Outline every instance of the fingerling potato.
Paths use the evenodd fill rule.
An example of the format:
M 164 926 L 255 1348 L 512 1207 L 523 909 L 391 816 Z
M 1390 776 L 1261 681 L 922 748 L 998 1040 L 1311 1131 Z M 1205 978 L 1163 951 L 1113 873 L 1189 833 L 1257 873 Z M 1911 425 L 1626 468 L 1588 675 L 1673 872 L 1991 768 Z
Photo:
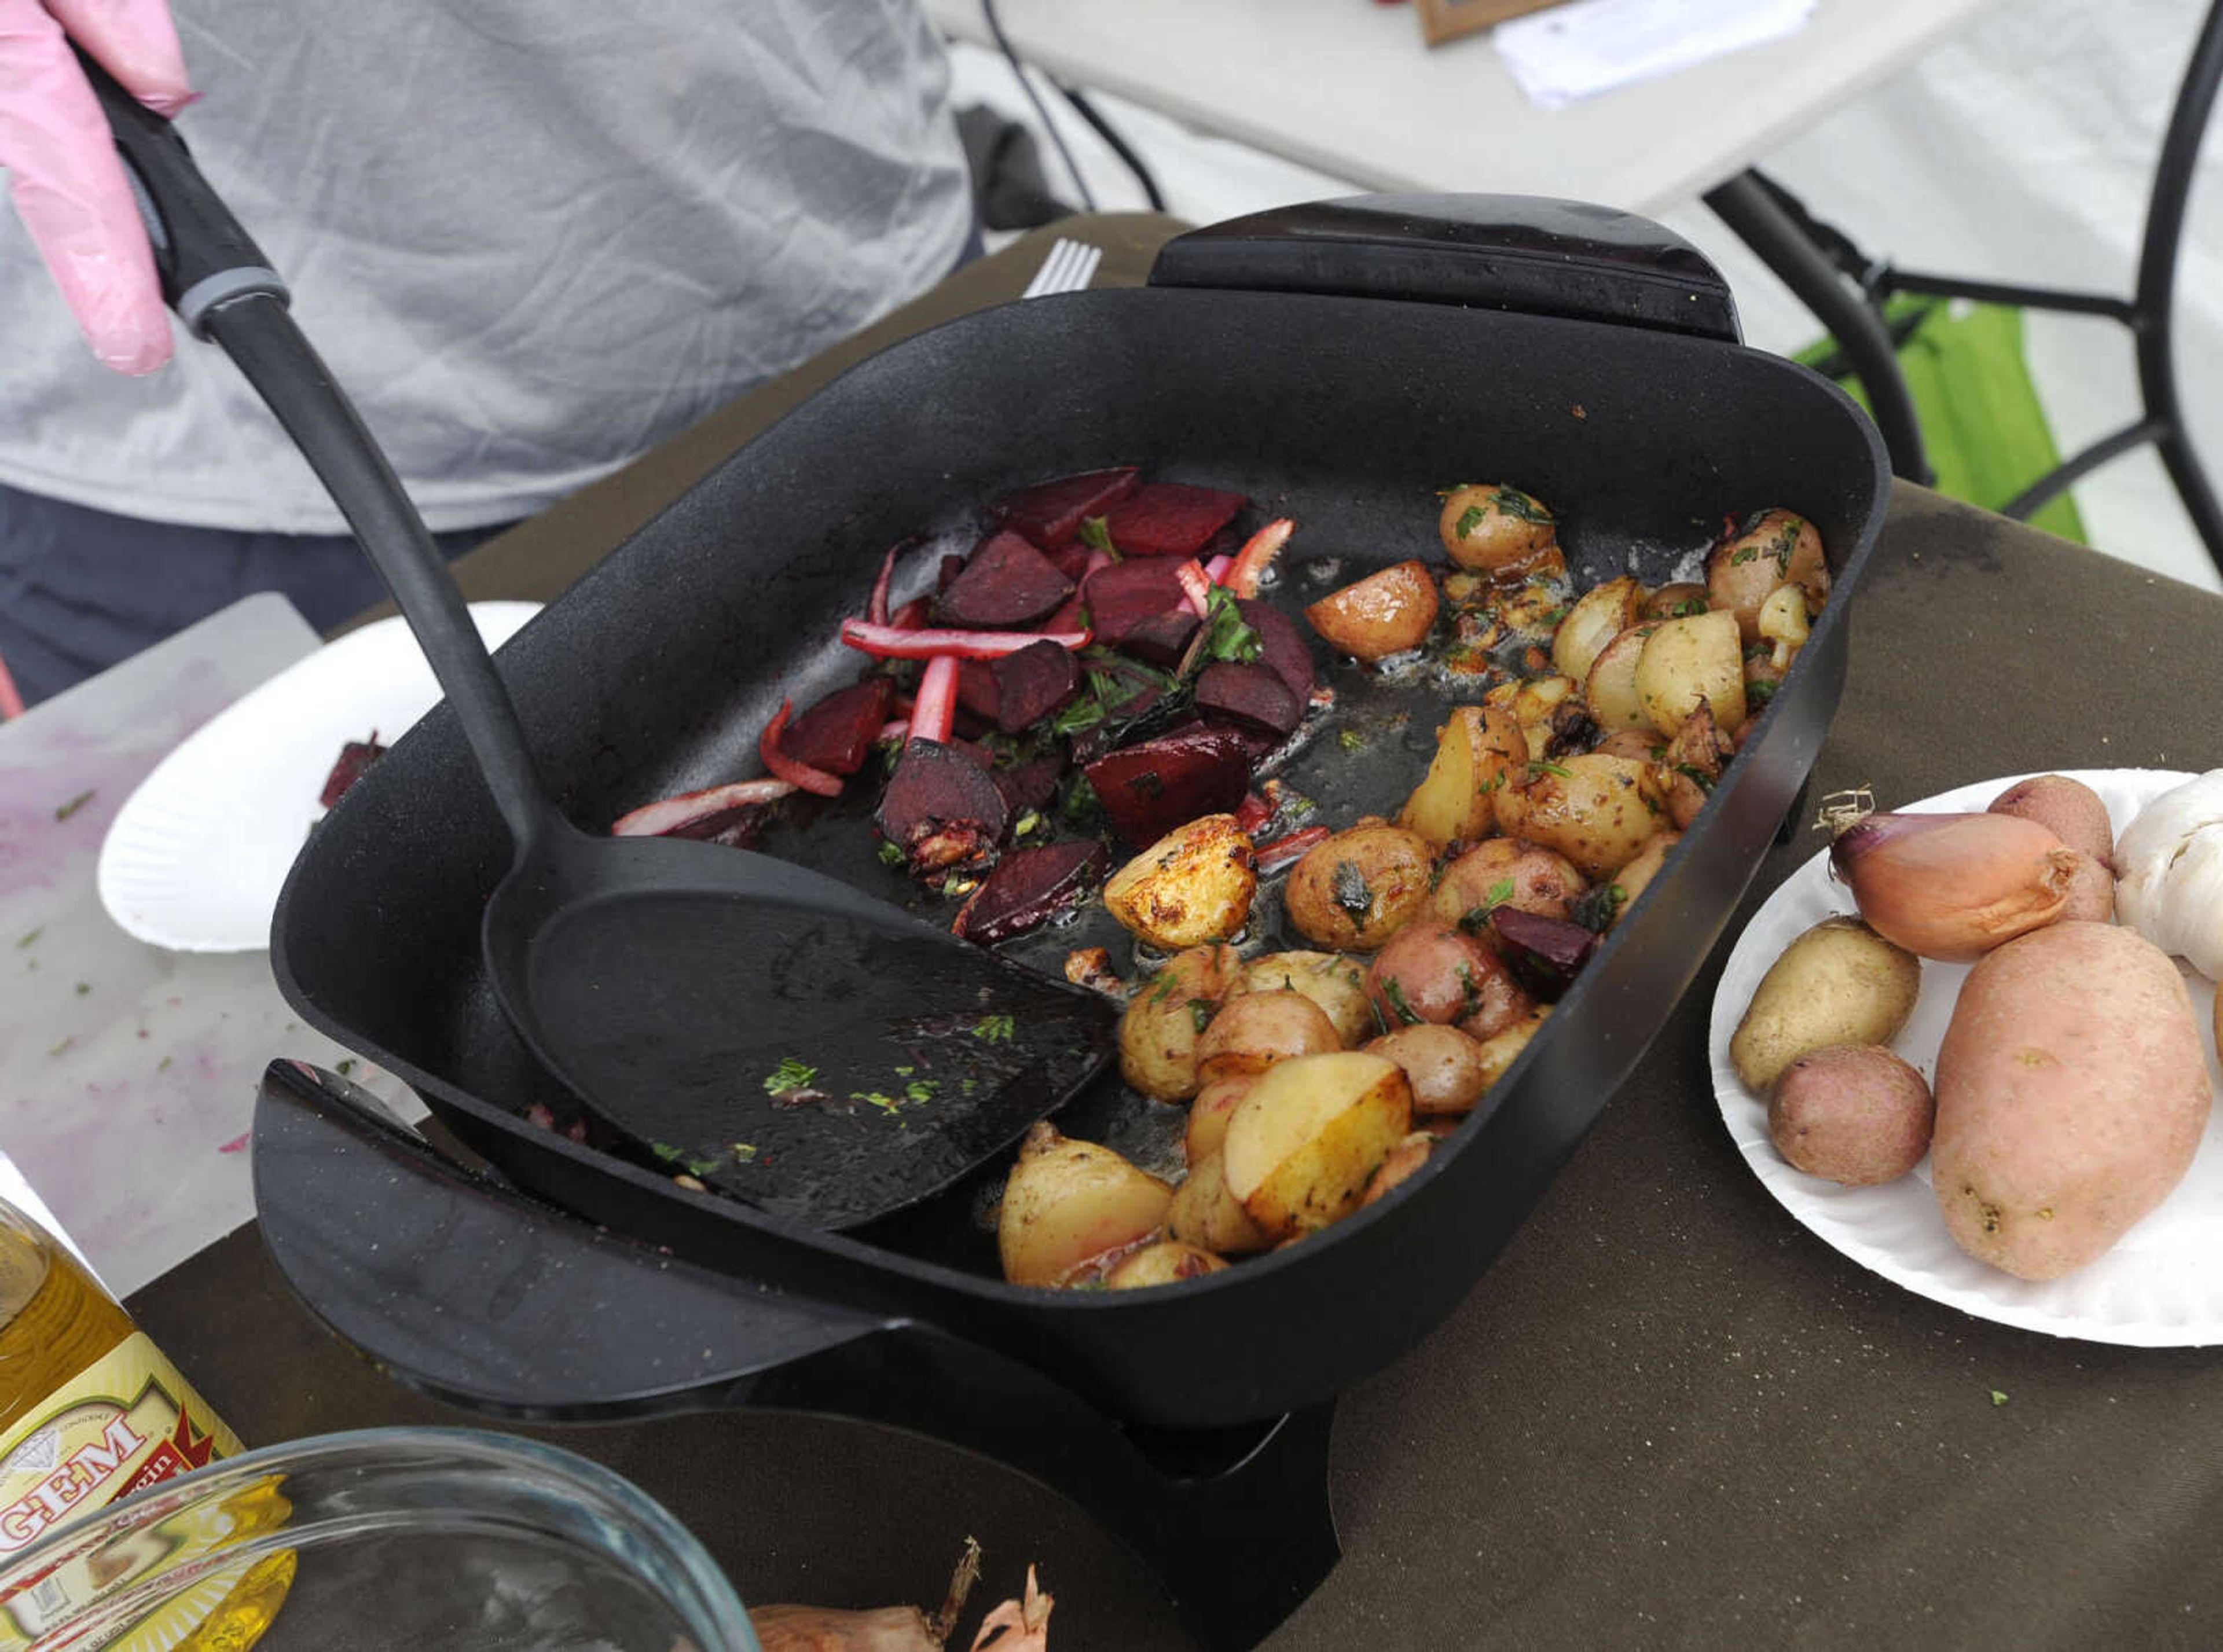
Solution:
M 1307 997 L 1292 989 L 1238 994 L 1226 1001 L 1208 1025 L 1196 1046 L 1198 1077 L 1204 1084 L 1261 1072 L 1278 1062 L 1293 1057 L 1338 1051 L 1343 1045 L 1329 1016 Z
M 1858 918 L 1839 915 L 1823 920 L 1795 939 L 1765 974 L 1730 1043 L 1730 1058 L 1742 1082 L 1754 1092 L 1764 1096 L 1785 1068 L 1800 1055 L 1837 1044 L 1890 1045 L 1912 1013 L 1920 985 L 1920 965 L 1914 954 L 1884 939 Z

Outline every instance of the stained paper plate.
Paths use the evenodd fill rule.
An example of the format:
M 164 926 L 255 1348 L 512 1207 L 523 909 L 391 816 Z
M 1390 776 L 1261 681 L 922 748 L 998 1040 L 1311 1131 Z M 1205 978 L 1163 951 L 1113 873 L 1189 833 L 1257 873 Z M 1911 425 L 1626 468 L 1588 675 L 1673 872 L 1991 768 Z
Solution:
M 1930 1185 L 1928 1159 L 1909 1176 L 1881 1187 L 1848 1189 L 1792 1169 L 1776 1152 L 1767 1134 L 1765 1100 L 1743 1086 L 1729 1058 L 1729 1040 L 1764 973 L 1793 938 L 1828 915 L 1855 910 L 1848 890 L 1829 879 L 1826 851 L 1798 870 L 1755 914 L 1734 948 L 1712 1005 L 1709 1047 L 1716 1098 L 1732 1137 L 1758 1178 L 1793 1216 L 1848 1257 L 1906 1289 L 1984 1319 L 2066 1337 L 2140 1347 L 2223 1344 L 2223 1109 L 2214 1114 L 2188 1173 L 2166 1200 L 2094 1264 L 2056 1281 L 2024 1282 L 1967 1256 L 1948 1235 Z M 1893 1048 L 1929 1078 L 1967 967 L 1924 960 L 1918 1005 Z M 2146 802 L 2195 776 L 2169 770 L 2061 770 L 2092 788 L 2106 802 L 2118 837 Z M 2020 776 L 1969 785 L 1903 807 L 1926 812 L 1980 812 Z M 2223 1076 L 2208 1036 L 2215 986 L 2182 963 L 2208 1054 L 2211 1084 L 2223 1091 Z
M 153 945 L 183 952 L 236 952 L 264 949 L 280 887 L 312 826 L 324 813 L 318 800 L 324 782 L 344 743 L 372 735 L 390 745 L 441 698 L 429 666 L 401 619 L 376 621 L 324 647 L 255 689 L 205 725 L 162 761 L 122 807 L 104 841 L 96 874 L 98 894 L 110 916 L 129 935 Z M 537 602 L 488 602 L 471 605 L 472 618 L 489 648 L 498 647 L 539 611 Z

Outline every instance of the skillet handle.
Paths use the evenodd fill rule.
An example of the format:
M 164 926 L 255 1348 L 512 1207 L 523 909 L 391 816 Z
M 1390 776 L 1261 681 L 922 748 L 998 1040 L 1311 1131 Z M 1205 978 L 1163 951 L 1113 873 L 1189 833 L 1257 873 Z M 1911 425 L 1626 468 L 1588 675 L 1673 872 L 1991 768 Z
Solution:
M 1501 310 L 1668 331 L 1735 343 L 1741 337 L 1734 300 L 1726 280 L 1695 246 L 1651 220 L 1616 210 L 1542 197 L 1463 195 L 1363 195 L 1268 210 L 1189 232 L 1167 243 L 1153 267 L 1149 285 L 1379 298 Z

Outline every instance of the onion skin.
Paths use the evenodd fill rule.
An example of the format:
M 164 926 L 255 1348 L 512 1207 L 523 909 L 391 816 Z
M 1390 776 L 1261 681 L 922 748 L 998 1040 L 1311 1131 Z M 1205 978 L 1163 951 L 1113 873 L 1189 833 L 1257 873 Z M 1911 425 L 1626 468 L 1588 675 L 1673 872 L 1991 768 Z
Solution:
M 2081 857 L 2045 826 L 2014 814 L 1879 813 L 1865 816 L 1838 835 L 1831 851 L 1832 871 L 1851 889 L 1862 917 L 1878 934 L 1922 958 L 1947 962 L 1972 962 L 2006 941 L 2054 922 L 2062 915 L 2077 878 Z

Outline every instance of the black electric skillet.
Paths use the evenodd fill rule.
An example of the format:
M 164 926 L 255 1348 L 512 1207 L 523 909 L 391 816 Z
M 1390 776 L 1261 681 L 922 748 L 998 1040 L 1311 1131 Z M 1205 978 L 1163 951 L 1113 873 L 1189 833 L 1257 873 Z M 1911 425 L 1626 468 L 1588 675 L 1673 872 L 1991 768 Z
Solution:
M 1260 513 L 1298 519 L 1279 601 L 1435 549 L 1436 489 L 1465 480 L 1514 480 L 1553 505 L 1584 582 L 1626 568 L 1657 581 L 1736 512 L 1785 505 L 1819 525 L 1836 587 L 1798 663 L 1686 838 L 1518 1063 L 1442 1152 L 1393 1197 L 1300 1245 L 1201 1279 L 1142 1292 L 1045 1292 L 1002 1284 L 979 1214 L 1000 1165 L 897 1218 L 838 1235 L 676 1185 L 670 1173 L 526 1121 L 536 1102 L 564 1120 L 577 1109 L 510 1029 L 484 971 L 476 926 L 510 849 L 448 707 L 430 715 L 352 789 L 308 842 L 282 894 L 271 938 L 277 980 L 305 1019 L 415 1085 L 442 1121 L 521 1188 L 599 1224 L 830 1313 L 898 1316 L 1039 1368 L 1120 1419 L 1187 1430 L 1267 1417 L 1322 1399 L 1396 1357 L 1446 1315 L 1520 1222 L 1663 1022 L 1731 912 L 1813 763 L 1845 676 L 1845 605 L 1882 518 L 1889 482 L 1882 445 L 1852 402 L 1811 373 L 1739 345 L 1727 288 L 1693 248 L 1641 219 L 1568 204 L 1495 198 L 1362 198 L 1228 223 L 1169 243 L 1147 288 L 1029 300 L 961 319 L 897 345 L 853 369 L 688 491 L 513 638 L 497 661 L 544 776 L 573 821 L 608 821 L 652 797 L 754 773 L 756 735 L 784 696 L 801 703 L 853 676 L 858 662 L 833 640 L 890 543 L 924 530 L 967 545 L 990 499 L 1020 484 L 1114 463 L 1248 493 Z M 1441 697 L 1377 684 L 1319 654 L 1359 749 L 1318 740 L 1290 770 L 1332 826 L 1397 805 L 1424 769 Z M 905 889 L 876 858 L 859 808 L 795 801 L 766 845 L 886 897 Z M 1107 1079 L 1066 1109 L 1065 1128 L 1147 1150 L 1166 1125 Z M 1067 947 L 1102 938 L 1102 918 L 1014 946 L 1051 973 Z

